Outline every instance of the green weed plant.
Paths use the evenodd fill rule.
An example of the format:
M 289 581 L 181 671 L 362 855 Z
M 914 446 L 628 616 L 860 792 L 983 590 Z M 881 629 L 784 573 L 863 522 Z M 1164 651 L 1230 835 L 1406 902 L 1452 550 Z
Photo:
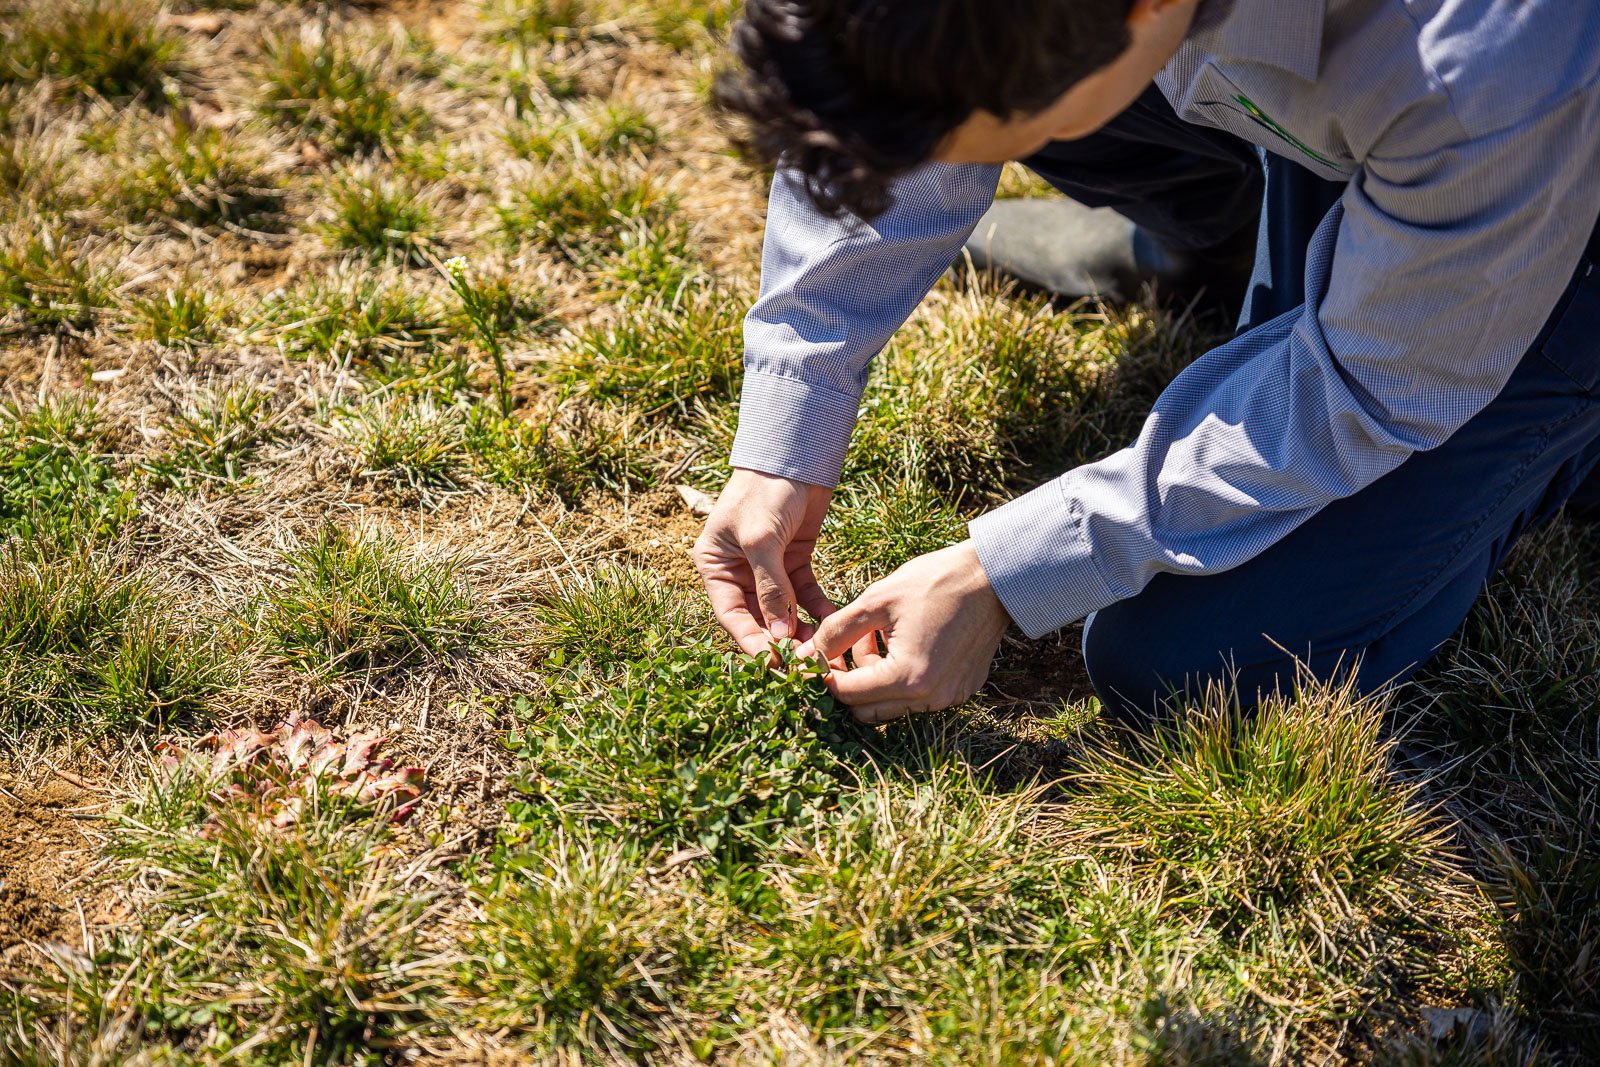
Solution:
M 667 647 L 626 663 L 620 675 L 604 682 L 581 672 L 559 683 L 548 698 L 521 706 L 525 724 L 509 741 L 528 766 L 517 786 L 525 798 L 511 805 L 511 818 L 530 833 L 550 832 L 563 825 L 600 837 L 622 833 L 643 848 L 700 848 L 719 861 L 747 858 L 779 839 L 789 825 L 837 804 L 845 770 L 836 751 L 852 744 L 825 689 L 797 662 L 776 673 L 761 659 L 695 648 Z

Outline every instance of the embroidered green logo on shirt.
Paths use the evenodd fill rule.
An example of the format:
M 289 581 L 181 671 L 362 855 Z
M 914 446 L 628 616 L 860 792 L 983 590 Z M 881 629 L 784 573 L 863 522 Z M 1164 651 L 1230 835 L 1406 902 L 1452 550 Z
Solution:
M 1340 169 L 1338 164 L 1315 151 L 1301 141 L 1270 117 L 1257 105 L 1243 94 L 1236 94 L 1234 98 L 1255 122 L 1291 145 L 1313 160 L 1331 168 Z

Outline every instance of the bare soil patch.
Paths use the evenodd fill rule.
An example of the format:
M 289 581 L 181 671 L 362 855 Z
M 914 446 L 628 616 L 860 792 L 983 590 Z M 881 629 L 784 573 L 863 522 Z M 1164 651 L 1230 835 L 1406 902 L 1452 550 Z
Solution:
M 42 941 L 62 941 L 74 944 L 81 940 L 79 909 L 90 912 L 92 891 L 81 883 L 95 859 L 93 843 L 84 830 L 84 821 L 104 811 L 105 804 L 97 795 L 54 775 L 25 781 L 0 770 L 0 876 L 0 964 L 20 944 Z

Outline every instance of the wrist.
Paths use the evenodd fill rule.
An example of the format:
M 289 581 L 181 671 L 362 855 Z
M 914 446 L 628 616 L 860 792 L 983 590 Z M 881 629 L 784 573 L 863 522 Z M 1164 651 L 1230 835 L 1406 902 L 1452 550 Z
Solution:
M 952 547 L 959 566 L 959 573 L 963 576 L 962 593 L 980 602 L 993 615 L 1009 624 L 1010 616 L 999 597 L 978 553 L 975 543 L 969 538 Z

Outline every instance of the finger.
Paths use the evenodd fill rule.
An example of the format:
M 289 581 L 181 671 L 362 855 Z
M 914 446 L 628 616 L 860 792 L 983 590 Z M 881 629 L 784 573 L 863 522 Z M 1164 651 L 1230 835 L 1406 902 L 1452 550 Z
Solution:
M 822 589 L 811 566 L 806 564 L 795 571 L 792 576 L 793 586 L 797 602 L 816 620 L 820 622 L 839 610 Z
M 831 661 L 836 657 L 842 657 L 847 650 L 877 629 L 887 629 L 891 624 L 891 614 L 888 602 L 872 595 L 870 590 L 849 604 L 838 609 L 819 625 L 814 643 L 822 654 Z
M 765 548 L 748 552 L 748 558 L 754 576 L 755 592 L 764 625 L 773 638 L 779 640 L 793 636 L 796 630 L 795 594 L 783 562 L 781 550 Z
M 922 697 L 907 680 L 904 663 L 891 657 L 883 657 L 851 671 L 830 673 L 827 681 L 828 687 L 836 699 L 853 708 L 889 702 L 913 703 Z
M 717 620 L 747 654 L 760 654 L 768 650 L 772 639 L 757 617 L 754 597 L 746 593 L 739 583 L 731 579 L 716 577 L 706 579 L 705 586 Z
M 931 710 L 925 703 L 920 705 L 905 701 L 890 701 L 881 703 L 851 706 L 852 715 L 860 722 L 870 724 L 879 724 L 896 720 Z
M 879 631 L 875 630 L 856 641 L 852 649 L 854 662 L 859 666 L 864 666 L 876 659 L 882 658 L 878 643 L 878 637 Z

